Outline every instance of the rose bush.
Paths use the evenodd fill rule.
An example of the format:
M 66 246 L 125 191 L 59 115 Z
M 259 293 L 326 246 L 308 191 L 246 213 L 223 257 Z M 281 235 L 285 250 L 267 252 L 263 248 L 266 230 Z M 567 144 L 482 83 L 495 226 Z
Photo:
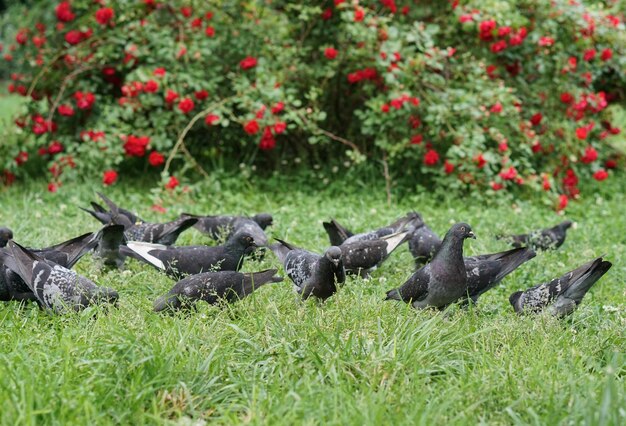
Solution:
M 330 163 L 383 162 L 390 178 L 408 185 L 438 186 L 495 195 L 534 190 L 544 192 L 557 208 L 564 208 L 568 200 L 578 196 L 580 185 L 596 185 L 610 177 L 621 161 L 610 140 L 620 134 L 609 107 L 626 99 L 624 1 L 469 0 L 418 4 L 393 0 L 300 2 L 232 1 L 209 6 L 206 2 L 186 0 L 77 0 L 38 2 L 16 28 L 5 24 L 2 59 L 12 75 L 8 90 L 28 98 L 25 113 L 16 118 L 17 141 L 0 145 L 4 183 L 47 169 L 53 190 L 72 177 L 97 175 L 104 185 L 111 185 L 127 176 L 153 170 L 168 188 L 177 188 L 180 177 L 171 176 L 173 168 L 188 164 L 199 170 L 224 161 L 257 163 L 272 171 L 287 157 L 330 158 Z

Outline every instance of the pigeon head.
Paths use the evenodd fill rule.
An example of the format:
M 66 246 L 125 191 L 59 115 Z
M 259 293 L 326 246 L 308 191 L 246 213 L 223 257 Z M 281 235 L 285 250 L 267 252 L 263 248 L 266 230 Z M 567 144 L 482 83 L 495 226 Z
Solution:
M 517 291 L 510 295 L 509 300 L 510 303 L 517 312 L 519 300 L 523 293 L 522 291 Z
M 273 218 L 271 214 L 267 213 L 259 213 L 261 214 L 256 214 L 252 219 L 263 229 L 265 229 L 273 224 Z
M 239 231 L 232 236 L 229 241 L 230 243 L 235 245 L 239 248 L 243 250 L 245 254 L 250 254 L 255 251 L 258 246 L 255 241 L 253 236 L 247 232 L 243 231 Z
M 4 227 L 0 227 L 0 247 L 5 247 L 7 244 L 9 240 L 13 239 L 13 235 L 12 231 L 8 228 Z
M 460 239 L 465 239 L 469 238 L 476 239 L 476 237 L 470 225 L 466 223 L 457 223 L 451 227 L 447 234 L 449 234 L 456 237 Z
M 341 261 L 342 257 L 342 253 L 340 248 L 336 246 L 331 246 L 324 254 L 325 258 L 329 260 L 335 267 L 339 266 L 339 264 Z
M 93 298 L 95 303 L 106 303 L 116 305 L 119 298 L 119 294 L 114 289 L 101 287 L 97 291 Z
M 561 228 L 566 229 L 570 228 L 573 224 L 573 222 L 569 220 L 565 220 L 567 221 L 563 221 L 560 225 Z

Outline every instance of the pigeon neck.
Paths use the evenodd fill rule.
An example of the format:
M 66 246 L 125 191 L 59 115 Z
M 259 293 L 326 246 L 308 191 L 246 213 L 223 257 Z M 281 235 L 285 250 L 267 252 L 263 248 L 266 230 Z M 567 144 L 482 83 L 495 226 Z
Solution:
M 335 266 L 333 264 L 326 256 L 322 256 L 322 257 L 319 262 L 319 269 L 321 273 L 325 273 L 332 274 L 334 273 Z
M 446 235 L 439 250 L 436 255 L 435 258 L 445 259 L 446 262 L 455 261 L 463 263 L 463 239 L 450 235 Z

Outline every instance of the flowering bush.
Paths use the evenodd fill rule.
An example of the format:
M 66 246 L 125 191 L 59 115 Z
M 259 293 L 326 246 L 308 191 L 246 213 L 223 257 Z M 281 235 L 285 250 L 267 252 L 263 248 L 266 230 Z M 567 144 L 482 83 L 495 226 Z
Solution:
M 28 24 L 4 35 L 2 58 L 12 72 L 8 90 L 29 98 L 26 113 L 17 117 L 18 144 L 0 145 L 4 183 L 14 182 L 15 176 L 48 170 L 53 190 L 75 174 L 97 174 L 107 186 L 138 170 L 163 171 L 163 184 L 172 190 L 180 183 L 168 167 L 187 163 L 199 169 L 224 157 L 237 161 L 248 159 L 276 168 L 276 159 L 310 151 L 344 162 L 382 161 L 391 178 L 400 181 L 494 194 L 516 193 L 526 188 L 545 192 L 559 209 L 579 193 L 579 185 L 609 180 L 619 158 L 609 141 L 621 132 L 612 120 L 610 105 L 626 97 L 626 35 L 622 1 L 520 0 L 480 0 L 429 2 L 428 6 L 399 0 L 295 2 L 285 1 L 232 1 L 211 8 L 206 2 L 186 0 L 77 0 L 43 2 L 28 14 Z

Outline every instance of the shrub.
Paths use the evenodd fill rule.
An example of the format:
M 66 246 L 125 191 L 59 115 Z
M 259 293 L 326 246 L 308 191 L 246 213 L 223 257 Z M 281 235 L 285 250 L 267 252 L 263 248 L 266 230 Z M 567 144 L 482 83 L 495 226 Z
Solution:
M 579 193 L 580 184 L 591 185 L 610 177 L 619 157 L 608 141 L 621 132 L 612 121 L 609 105 L 626 98 L 626 33 L 619 1 L 474 0 L 415 4 L 391 0 L 347 2 L 232 1 L 209 7 L 202 1 L 117 0 L 107 1 L 76 0 L 41 3 L 4 45 L 4 58 L 13 71 L 9 90 L 28 97 L 27 113 L 17 118 L 19 144 L 2 146 L 6 182 L 14 175 L 37 174 L 45 167 L 56 187 L 76 175 L 98 175 L 106 185 L 133 173 L 164 170 L 163 181 L 169 183 L 170 163 L 196 168 L 228 161 L 253 161 L 276 171 L 281 157 L 304 156 L 354 163 L 382 161 L 390 176 L 403 184 L 433 186 L 491 194 L 519 193 L 525 189 L 543 191 L 561 208 Z

